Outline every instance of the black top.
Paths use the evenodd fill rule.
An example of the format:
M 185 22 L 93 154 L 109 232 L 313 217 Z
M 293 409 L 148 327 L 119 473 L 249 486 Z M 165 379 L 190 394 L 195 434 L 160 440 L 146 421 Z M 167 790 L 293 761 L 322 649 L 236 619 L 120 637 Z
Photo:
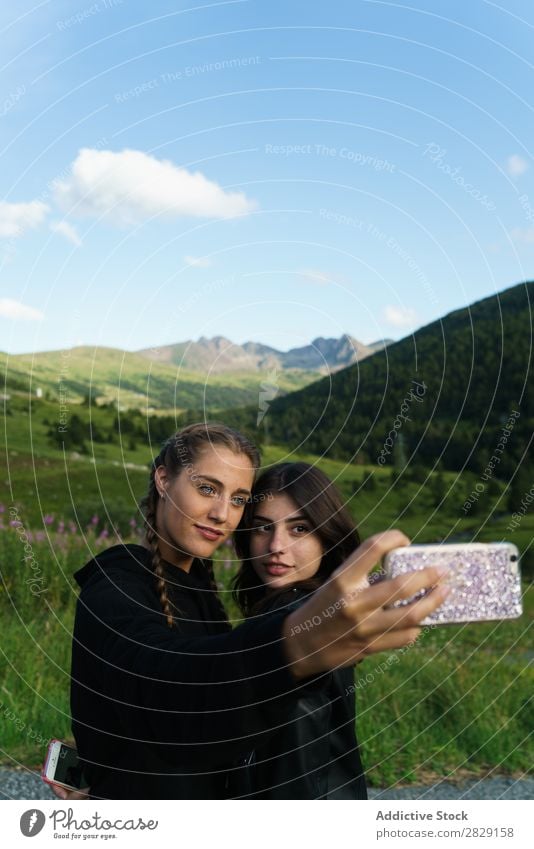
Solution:
M 279 727 L 264 743 L 257 746 L 250 768 L 250 786 L 253 791 L 245 798 L 278 799 L 367 799 L 366 785 L 359 753 L 355 730 L 355 708 L 354 667 L 337 669 L 319 676 L 302 687 L 298 698 L 284 706 L 279 719 Z M 284 610 L 286 615 L 305 601 L 310 595 L 295 587 L 286 592 L 278 593 L 273 602 L 262 610 Z
M 303 684 L 295 684 L 282 649 L 282 627 L 287 611 L 278 611 L 231 629 L 217 594 L 212 591 L 203 561 L 194 561 L 189 573 L 166 563 L 166 576 L 172 584 L 170 598 L 177 612 L 178 627 L 169 629 L 158 596 L 148 550 L 139 545 L 117 545 L 101 553 L 74 575 L 81 588 L 76 610 L 72 656 L 71 703 L 73 732 L 94 799 L 212 799 L 228 797 L 226 774 L 256 746 L 270 736 L 282 709 L 296 699 Z

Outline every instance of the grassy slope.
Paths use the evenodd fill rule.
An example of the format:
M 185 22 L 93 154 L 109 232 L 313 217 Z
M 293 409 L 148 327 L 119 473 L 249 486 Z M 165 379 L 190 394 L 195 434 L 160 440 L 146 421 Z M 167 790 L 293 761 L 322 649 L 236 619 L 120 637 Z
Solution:
M 106 402 L 113 401 L 123 406 L 184 409 L 201 408 L 206 403 L 224 408 L 244 404 L 256 403 L 262 382 L 268 380 L 268 371 L 213 373 L 206 377 L 203 373 L 182 369 L 177 366 L 152 362 L 140 355 L 109 348 L 78 347 L 71 350 L 12 356 L 0 353 L 0 367 L 7 381 L 6 392 L 18 389 L 34 392 L 39 387 L 56 399 L 60 389 L 67 392 L 71 403 L 77 403 L 90 392 L 94 397 Z M 276 378 L 280 392 L 288 392 L 305 386 L 319 377 L 317 373 L 299 370 L 279 371 Z

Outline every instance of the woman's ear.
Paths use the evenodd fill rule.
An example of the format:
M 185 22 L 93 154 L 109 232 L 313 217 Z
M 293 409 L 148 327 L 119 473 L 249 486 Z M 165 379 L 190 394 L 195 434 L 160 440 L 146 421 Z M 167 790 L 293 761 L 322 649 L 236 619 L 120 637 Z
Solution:
M 164 500 L 166 495 L 166 490 L 169 483 L 169 477 L 167 469 L 163 464 L 155 470 L 154 477 L 156 487 L 159 495 L 162 500 Z

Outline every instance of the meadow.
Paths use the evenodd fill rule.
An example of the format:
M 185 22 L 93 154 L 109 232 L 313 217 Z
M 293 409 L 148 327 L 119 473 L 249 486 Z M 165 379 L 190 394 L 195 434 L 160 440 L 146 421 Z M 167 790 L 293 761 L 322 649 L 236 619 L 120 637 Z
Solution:
M 146 485 L 149 455 L 146 449 L 124 454 L 121 446 L 106 445 L 107 456 L 66 455 L 47 446 L 38 429 L 34 453 L 21 451 L 24 434 L 20 426 L 17 448 L 12 441 L 2 471 L 8 497 L 0 506 L 0 610 L 2 625 L 0 652 L 0 696 L 1 756 L 3 764 L 39 766 L 50 738 L 71 739 L 69 708 L 70 641 L 77 590 L 72 574 L 99 550 L 118 540 L 137 541 L 142 520 L 136 505 Z M 525 579 L 525 614 L 519 620 L 429 629 L 415 645 L 403 651 L 371 657 L 355 668 L 355 687 L 358 709 L 357 730 L 370 783 L 377 786 L 439 776 L 488 774 L 491 770 L 516 776 L 529 770 L 533 761 L 532 730 L 532 623 L 534 615 L 534 593 Z M 400 527 L 415 541 L 511 539 L 526 555 L 526 576 L 530 575 L 529 547 L 534 534 L 534 520 L 528 512 L 513 533 L 508 528 L 505 486 L 495 481 L 473 515 L 465 515 L 461 507 L 477 478 L 445 472 L 429 473 L 421 469 L 403 474 L 387 469 L 321 459 L 318 464 L 336 481 L 364 537 L 387 527 Z M 231 619 L 237 624 L 239 617 L 228 590 L 236 565 L 231 548 L 226 547 L 216 556 L 216 577 Z M 284 458 L 283 449 L 265 445 L 264 464 L 270 464 Z M 34 560 L 25 562 L 21 534 L 25 532 Z M 300 454 L 299 459 L 319 460 Z

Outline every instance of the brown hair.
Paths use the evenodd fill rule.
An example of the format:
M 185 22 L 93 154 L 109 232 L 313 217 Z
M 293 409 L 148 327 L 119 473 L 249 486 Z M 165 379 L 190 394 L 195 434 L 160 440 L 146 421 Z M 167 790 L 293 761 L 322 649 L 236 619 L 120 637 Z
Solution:
M 298 509 L 306 516 L 323 545 L 324 552 L 319 569 L 313 578 L 298 583 L 300 588 L 312 591 L 318 588 L 360 543 L 360 537 L 354 522 L 343 502 L 341 494 L 329 477 L 316 467 L 304 462 L 278 464 L 266 470 L 258 479 L 253 488 L 252 495 L 235 536 L 235 546 L 237 554 L 242 560 L 242 564 L 233 581 L 233 597 L 246 617 L 258 612 L 266 598 L 265 587 L 255 573 L 250 554 L 250 542 L 256 504 L 278 493 L 286 494 L 294 501 Z M 278 592 L 287 592 L 287 587 Z
M 144 525 L 146 537 L 151 553 L 151 567 L 154 573 L 161 605 L 169 627 L 173 627 L 175 623 L 169 598 L 164 572 L 164 563 L 159 550 L 158 540 L 159 536 L 156 522 L 157 506 L 160 498 L 155 481 L 155 471 L 160 466 L 165 466 L 171 478 L 175 478 L 186 469 L 191 468 L 201 449 L 209 445 L 218 445 L 226 447 L 238 454 L 243 454 L 251 460 L 255 473 L 259 466 L 260 460 L 259 451 L 249 439 L 234 429 L 219 423 L 200 422 L 189 425 L 174 434 L 164 442 L 160 452 L 152 463 L 148 490 L 140 505 L 144 515 Z M 214 578 L 212 561 L 205 559 L 201 561 L 207 572 L 212 590 L 217 593 L 217 586 Z

